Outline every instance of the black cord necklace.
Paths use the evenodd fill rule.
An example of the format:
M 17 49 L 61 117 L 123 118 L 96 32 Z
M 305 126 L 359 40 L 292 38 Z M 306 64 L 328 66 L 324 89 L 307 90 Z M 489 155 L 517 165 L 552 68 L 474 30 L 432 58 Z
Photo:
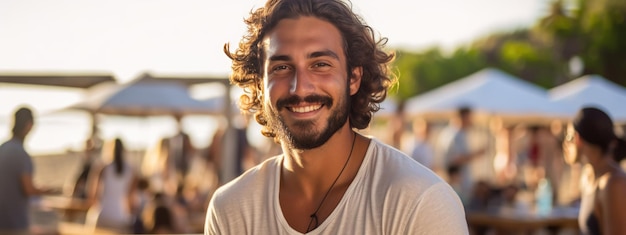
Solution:
M 311 218 L 309 223 L 307 227 L 306 233 L 307 233 L 313 230 L 319 226 L 317 213 L 320 209 L 325 201 L 325 200 L 342 174 L 350 160 L 354 148 L 356 137 L 356 133 L 354 133 L 353 141 L 352 144 L 350 152 L 346 161 L 343 167 L 334 181 L 331 185 L 327 192 L 325 194 L 317 208 L 310 216 Z

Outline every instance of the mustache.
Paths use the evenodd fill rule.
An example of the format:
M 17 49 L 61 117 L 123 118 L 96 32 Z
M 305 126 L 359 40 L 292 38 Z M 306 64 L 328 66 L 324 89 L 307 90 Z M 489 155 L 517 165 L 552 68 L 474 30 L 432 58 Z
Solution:
M 332 106 L 333 101 L 331 97 L 327 96 L 317 95 L 311 95 L 304 97 L 305 98 L 295 95 L 293 95 L 288 97 L 277 100 L 276 106 L 278 111 L 280 111 L 287 106 L 293 106 L 298 104 L 302 102 L 313 103 L 320 103 L 328 107 Z

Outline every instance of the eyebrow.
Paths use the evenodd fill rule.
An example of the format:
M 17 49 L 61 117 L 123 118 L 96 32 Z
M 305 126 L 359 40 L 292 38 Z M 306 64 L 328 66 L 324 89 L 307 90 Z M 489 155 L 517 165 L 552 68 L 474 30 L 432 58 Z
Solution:
M 339 56 L 334 52 L 330 50 L 322 50 L 324 51 L 320 51 L 314 52 L 308 55 L 308 58 L 314 58 L 326 56 L 332 57 L 338 60 L 339 60 Z
M 309 58 L 314 58 L 328 56 L 336 59 L 339 60 L 339 56 L 334 52 L 330 50 L 325 50 L 321 51 L 318 51 L 311 53 L 306 57 Z M 275 55 L 269 57 L 269 61 L 291 61 L 292 59 L 290 56 L 286 55 Z

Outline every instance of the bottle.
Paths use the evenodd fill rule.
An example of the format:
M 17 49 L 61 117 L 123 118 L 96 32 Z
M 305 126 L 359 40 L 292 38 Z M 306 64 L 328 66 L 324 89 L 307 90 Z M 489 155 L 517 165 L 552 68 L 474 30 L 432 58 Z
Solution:
M 547 216 L 551 213 L 553 204 L 552 200 L 553 196 L 552 188 L 548 179 L 542 178 L 539 182 L 535 195 L 536 201 L 536 211 L 537 215 L 543 217 Z

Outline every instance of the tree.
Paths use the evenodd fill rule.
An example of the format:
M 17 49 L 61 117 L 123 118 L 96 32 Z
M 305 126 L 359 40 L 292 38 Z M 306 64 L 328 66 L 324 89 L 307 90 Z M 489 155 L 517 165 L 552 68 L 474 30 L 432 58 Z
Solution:
M 569 63 L 572 58 L 577 57 L 581 58 L 584 64 L 583 74 L 599 74 L 619 84 L 626 86 L 626 0 L 574 0 L 577 6 L 572 10 L 568 10 L 568 4 L 562 0 L 556 0 L 551 3 L 549 13 L 539 19 L 531 29 L 519 29 L 509 32 L 497 32 L 478 39 L 468 46 L 459 48 L 448 54 L 443 53 L 439 48 L 435 47 L 419 52 L 399 51 L 395 65 L 399 74 L 400 85 L 397 94 L 393 94 L 401 101 L 461 78 L 486 67 L 498 68 L 513 75 L 546 88 L 551 88 L 568 81 L 580 75 L 570 73 Z
M 449 55 L 445 55 L 439 48 L 434 47 L 422 52 L 418 52 L 398 51 L 394 66 L 398 71 L 400 83 L 397 94 L 393 94 L 401 102 L 409 98 L 446 84 L 459 78 L 466 76 L 487 66 L 480 51 L 470 48 L 458 48 Z
M 555 70 L 553 74 L 554 80 L 551 86 L 559 85 L 573 79 L 577 74 L 570 74 L 569 62 L 573 57 L 581 53 L 581 49 L 582 42 L 580 30 L 580 21 L 577 16 L 577 12 L 568 12 L 562 0 L 558 0 L 551 3 L 550 12 L 548 15 L 540 19 L 534 28 L 533 35 L 541 40 L 542 44 L 548 47 L 552 57 L 552 61 L 555 66 Z
M 599 74 L 619 84 L 626 86 L 626 1 L 620 0 L 580 0 L 580 15 L 581 29 L 583 33 L 584 46 L 582 56 L 585 66 L 585 74 Z

